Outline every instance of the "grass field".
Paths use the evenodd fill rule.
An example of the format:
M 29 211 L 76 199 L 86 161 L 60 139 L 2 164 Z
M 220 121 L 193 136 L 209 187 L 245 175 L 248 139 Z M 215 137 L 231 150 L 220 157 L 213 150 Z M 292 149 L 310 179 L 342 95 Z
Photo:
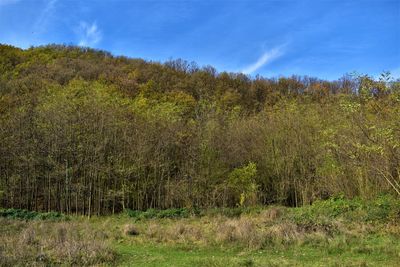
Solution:
M 387 196 L 372 201 L 350 200 L 339 198 L 317 202 L 310 206 L 300 208 L 264 207 L 208 210 L 195 212 L 184 209 L 161 211 L 151 210 L 144 212 L 128 211 L 120 215 L 88 218 L 80 217 L 66 217 L 56 213 L 48 214 L 30 213 L 17 210 L 1 210 L 0 245 L 0 266 L 51 266 L 56 265 L 71 266 L 170 266 L 360 266 L 400 266 L 400 201 Z

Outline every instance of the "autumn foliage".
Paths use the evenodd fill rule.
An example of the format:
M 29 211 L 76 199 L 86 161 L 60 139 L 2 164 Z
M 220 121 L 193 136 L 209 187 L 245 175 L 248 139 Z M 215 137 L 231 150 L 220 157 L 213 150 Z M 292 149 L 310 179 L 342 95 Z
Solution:
M 377 80 L 365 75 L 347 75 L 336 81 L 326 81 L 314 78 L 297 76 L 276 78 L 250 77 L 243 74 L 220 72 L 209 66 L 203 67 L 181 60 L 168 61 L 164 64 L 114 56 L 109 53 L 86 48 L 52 45 L 23 50 L 1 44 L 0 49 L 0 205 L 5 208 L 16 208 L 40 211 L 55 211 L 70 214 L 109 214 L 127 209 L 134 210 L 209 207 L 230 207 L 274 203 L 297 206 L 340 194 L 349 197 L 369 198 L 385 193 L 400 196 L 400 83 L 384 72 Z

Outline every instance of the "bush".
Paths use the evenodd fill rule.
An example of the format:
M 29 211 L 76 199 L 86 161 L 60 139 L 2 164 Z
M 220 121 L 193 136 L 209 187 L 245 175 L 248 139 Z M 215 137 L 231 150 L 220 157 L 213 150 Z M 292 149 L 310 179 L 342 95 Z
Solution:
M 384 222 L 400 219 L 400 200 L 388 195 L 383 195 L 373 200 L 363 200 L 359 198 L 351 199 L 346 199 L 342 196 L 332 198 L 323 201 L 321 200 L 315 202 L 311 205 L 293 209 L 287 216 L 294 221 L 301 224 L 314 223 L 312 224 L 324 223 L 338 217 L 351 221 L 361 220 L 367 222 L 381 221 Z
M 207 210 L 202 213 L 202 215 L 212 216 L 210 217 L 212 217 L 221 215 L 230 218 L 236 218 L 241 216 L 244 212 L 246 208 L 242 207 L 238 207 L 236 208 L 216 208 Z
M 171 209 L 163 210 L 159 211 L 157 217 L 160 218 L 185 218 L 189 217 L 189 213 L 190 213 L 187 209 L 183 208 L 177 209 Z
M 21 209 L 16 209 L 10 208 L 12 209 L 0 209 L 0 217 L 8 218 L 12 219 L 31 220 L 66 220 L 67 218 L 66 216 L 61 213 L 57 212 L 51 212 L 43 213 Z
M 262 206 L 246 207 L 242 206 L 244 207 L 226 208 L 215 208 L 204 210 L 200 212 L 200 216 L 212 216 L 210 217 L 219 216 L 224 216 L 230 218 L 237 218 L 245 214 L 257 214 L 263 211 L 264 208 Z
M 172 218 L 186 218 L 197 213 L 195 210 L 191 210 L 184 208 L 176 208 L 172 209 L 160 210 L 153 209 L 149 209 L 146 211 L 129 210 L 129 209 L 125 210 L 126 213 L 129 217 L 134 218 L 138 220 L 143 219 L 151 219 Z

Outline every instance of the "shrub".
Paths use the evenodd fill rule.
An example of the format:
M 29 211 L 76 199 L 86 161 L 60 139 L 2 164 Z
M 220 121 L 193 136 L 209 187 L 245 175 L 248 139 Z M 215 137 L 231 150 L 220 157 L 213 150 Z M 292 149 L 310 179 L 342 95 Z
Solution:
M 256 196 L 258 189 L 255 179 L 257 172 L 257 167 L 255 163 L 251 162 L 247 165 L 239 168 L 234 169 L 229 175 L 228 180 L 228 187 L 233 195 L 232 197 L 235 199 L 235 204 L 241 207 L 248 205 L 254 205 L 256 202 Z
M 381 221 L 384 222 L 396 220 L 400 217 L 400 200 L 397 199 L 389 195 L 383 195 L 373 200 L 362 200 L 358 198 L 352 199 L 346 199 L 342 196 L 332 198 L 323 201 L 321 200 L 315 202 L 311 205 L 292 209 L 287 215 L 288 218 L 300 224 L 324 224 L 340 217 L 349 221 L 361 220 L 367 222 Z
M 143 219 L 151 219 L 172 218 L 186 218 L 190 216 L 191 214 L 196 215 L 194 214 L 199 213 L 194 210 L 190 210 L 185 208 L 172 208 L 174 209 L 159 210 L 153 209 L 149 209 L 145 211 L 130 210 L 128 209 L 125 211 L 128 216 L 132 218 L 134 218 L 138 220 Z
M 30 211 L 22 209 L 16 209 L 10 208 L 12 209 L 0 209 L 0 217 L 15 219 L 28 220 L 64 220 L 68 219 L 66 216 L 61 213 L 57 212 L 52 212 L 42 213 L 34 211 Z
M 212 217 L 219 216 L 224 216 L 230 218 L 238 218 L 242 215 L 249 214 L 256 214 L 262 212 L 263 208 L 260 206 L 255 206 L 253 207 L 245 207 L 225 208 L 215 208 L 204 210 L 200 212 L 200 216 L 208 216 Z

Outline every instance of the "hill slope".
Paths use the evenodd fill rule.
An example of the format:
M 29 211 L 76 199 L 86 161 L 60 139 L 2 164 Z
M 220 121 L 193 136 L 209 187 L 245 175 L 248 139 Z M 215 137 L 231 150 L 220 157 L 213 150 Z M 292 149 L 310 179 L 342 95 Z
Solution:
M 4 207 L 24 208 L 32 210 L 84 214 L 104 214 L 117 212 L 127 208 L 140 210 L 152 208 L 237 206 L 273 203 L 296 206 L 338 194 L 368 198 L 383 193 L 400 194 L 399 166 L 400 128 L 400 85 L 385 74 L 377 81 L 367 76 L 344 76 L 341 80 L 328 82 L 314 78 L 293 76 L 289 78 L 269 79 L 259 77 L 251 78 L 242 74 L 218 73 L 213 67 L 202 67 L 180 60 L 170 61 L 163 64 L 113 56 L 106 52 L 84 48 L 53 45 L 22 50 L 11 46 L 0 45 L 0 204 Z

